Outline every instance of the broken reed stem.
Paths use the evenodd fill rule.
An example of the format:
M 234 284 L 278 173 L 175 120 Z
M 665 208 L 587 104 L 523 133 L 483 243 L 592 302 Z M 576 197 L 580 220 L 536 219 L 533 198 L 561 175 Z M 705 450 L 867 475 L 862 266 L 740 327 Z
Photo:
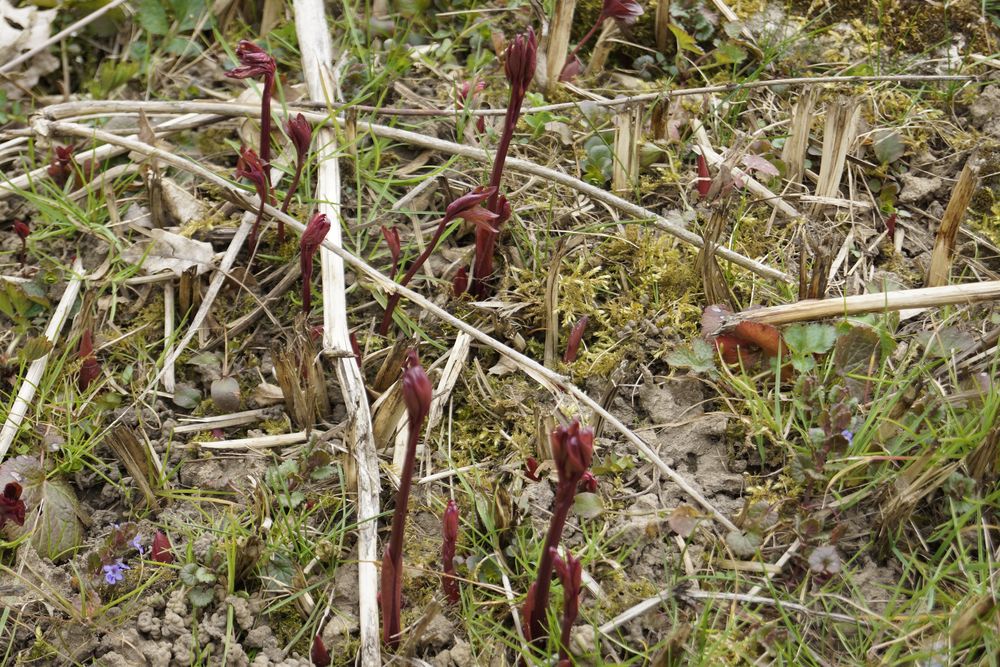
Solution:
M 977 283 L 913 289 L 817 300 L 806 300 L 790 304 L 744 311 L 725 317 L 719 331 L 744 321 L 751 321 L 777 325 L 834 317 L 879 312 L 888 312 L 916 308 L 924 308 L 955 304 L 969 304 L 1000 299 L 1000 280 Z
M 713 516 L 726 530 L 737 530 L 735 524 L 702 495 L 685 477 L 666 464 L 648 443 L 568 378 L 547 368 L 533 359 L 515 350 L 448 312 L 422 295 L 397 283 L 355 255 L 325 239 L 323 245 L 388 294 L 397 293 L 450 326 L 467 333 L 476 340 L 505 356 L 540 385 L 554 394 L 569 395 L 617 430 L 668 478 Z M 153 156 L 176 168 L 196 174 L 229 193 L 248 210 L 230 248 L 241 247 L 260 200 L 196 162 L 135 140 L 116 136 L 105 131 L 61 122 L 49 122 L 35 125 L 41 133 L 83 137 L 121 146 L 147 156 Z M 300 235 L 306 226 L 267 203 L 265 211 L 275 219 L 281 219 Z M 202 312 L 211 300 L 207 296 L 190 329 L 200 326 L 206 314 Z M 160 382 L 161 373 L 135 398 L 138 403 Z M 120 416 L 107 427 L 113 427 L 121 420 Z M 184 349 L 185 342 L 178 346 L 177 354 Z M 225 278 L 221 268 L 216 278 Z
M 617 192 L 631 192 L 637 183 L 638 169 L 638 144 L 640 139 L 639 134 L 641 126 L 642 111 L 641 106 L 631 109 L 624 109 L 617 114 L 615 121 L 614 156 L 613 168 L 612 189 Z M 612 20 L 609 24 L 614 25 Z
M 808 88 L 799 98 L 793 108 L 788 138 L 782 149 L 781 159 L 787 166 L 787 179 L 789 183 L 800 184 L 805 171 L 805 159 L 817 93 L 817 88 Z
M 0 432 L 0 461 L 3 460 L 25 417 L 44 373 L 51 352 L 31 362 Z M 74 261 L 68 283 L 52 316 L 44 335 L 54 348 L 67 317 L 79 294 L 84 276 L 83 264 L 78 256 Z
M 664 232 L 698 248 L 703 246 L 701 236 L 676 224 L 652 211 L 560 171 L 539 165 L 526 160 L 508 157 L 504 165 L 512 170 L 539 177 L 548 181 L 574 190 L 596 201 L 600 201 L 636 220 L 648 220 Z M 82 107 L 109 112 L 126 110 L 136 112 L 142 108 L 148 113 L 160 113 L 186 109 L 208 110 L 215 114 L 255 117 L 260 115 L 260 109 L 251 105 L 239 105 L 228 103 L 115 101 L 95 103 L 67 103 L 74 105 L 74 114 Z M 482 163 L 492 164 L 492 154 L 482 149 L 443 140 L 413 132 L 357 120 L 356 127 L 380 137 L 472 159 Z M 790 276 L 762 263 L 739 254 L 722 246 L 715 251 L 717 256 L 763 277 L 791 284 L 795 282 Z M 57 128 L 74 128 L 68 134 L 89 138 L 98 137 L 108 143 L 118 142 L 120 138 L 102 131 L 92 131 L 84 126 L 56 121 L 47 121 L 40 117 L 34 123 L 36 131 L 42 136 L 61 133 Z M 743 175 L 748 188 L 790 217 L 799 217 L 797 211 L 749 176 Z M 332 118 L 328 114 L 302 110 L 302 115 L 312 123 L 324 124 L 329 122 L 344 123 L 343 118 Z M 722 161 L 722 157 L 709 148 L 705 150 L 707 159 Z M 123 138 L 134 146 L 133 137 Z M 67 110 L 66 104 L 61 106 L 60 112 Z M 289 113 L 299 111 L 289 107 Z
M 661 52 L 667 52 L 670 42 L 671 32 L 669 28 L 672 19 L 670 12 L 671 0 L 657 0 L 654 22 L 654 33 L 657 49 Z
M 547 92 L 551 94 L 558 86 L 560 75 L 566 63 L 572 27 L 572 23 L 576 5 L 576 0 L 556 0 L 546 48 L 546 79 Z
M 944 214 L 936 237 L 926 282 L 926 287 L 936 287 L 948 284 L 954 255 L 955 239 L 961 223 L 964 218 L 972 198 L 976 191 L 979 182 L 980 164 L 974 155 L 967 160 L 954 187 L 947 207 Z
M 814 195 L 825 198 L 837 198 L 848 153 L 854 141 L 861 107 L 858 99 L 839 99 L 827 108 L 822 150 L 820 171 Z M 819 202 L 811 208 L 814 215 L 821 213 L 827 206 Z
M 608 58 L 614 45 L 611 40 L 620 34 L 620 29 L 616 20 L 604 20 L 603 25 L 593 48 L 586 70 L 587 75 L 592 76 L 597 74 L 603 71 Z

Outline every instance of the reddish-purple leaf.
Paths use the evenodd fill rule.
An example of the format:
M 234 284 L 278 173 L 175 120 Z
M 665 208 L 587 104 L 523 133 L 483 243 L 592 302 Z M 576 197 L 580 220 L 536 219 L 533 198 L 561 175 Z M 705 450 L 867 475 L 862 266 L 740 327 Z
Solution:
M 774 177 L 779 175 L 778 169 L 770 162 L 761 156 L 753 154 L 744 154 L 741 159 L 742 164 L 749 170 L 768 176 Z
M 300 241 L 300 265 L 303 283 L 302 292 L 303 312 L 308 315 L 311 309 L 311 281 L 313 270 L 313 258 L 329 231 L 331 224 L 326 215 L 321 213 L 316 213 L 310 220 L 302 234 Z
M 30 234 L 30 228 L 28 224 L 18 218 L 13 221 L 13 230 L 23 243 L 27 239 Z
M 157 530 L 152 540 L 151 553 L 150 557 L 153 561 L 166 564 L 172 563 L 174 559 L 171 542 L 168 537 L 163 531 Z
M 698 175 L 697 182 L 697 189 L 701 198 L 705 198 L 708 194 L 711 187 L 711 177 L 706 158 L 700 152 L 696 157 Z
M 553 554 L 554 566 L 563 586 L 564 594 L 563 616 L 561 628 L 560 659 L 569 659 L 568 649 L 572 627 L 579 613 L 579 597 L 582 586 L 582 563 L 567 551 L 567 555 L 565 560 L 558 556 L 557 552 Z
M 469 282 L 467 269 L 463 266 L 457 270 L 452 282 L 453 293 L 455 297 L 459 297 L 467 291 Z
M 310 653 L 311 661 L 315 667 L 328 667 L 331 663 L 331 657 L 320 635 L 315 634 Z
M 582 71 L 583 65 L 579 58 L 575 54 L 571 54 L 568 58 L 560 74 L 559 79 L 561 81 L 571 81 Z
M 595 493 L 598 489 L 598 481 L 596 477 L 592 472 L 588 470 L 582 476 L 578 485 L 578 490 L 582 492 Z
M 20 526 L 24 526 L 25 516 L 25 504 L 21 498 L 22 488 L 20 484 L 16 482 L 10 482 L 5 485 L 2 496 L 0 496 L 0 528 L 4 527 L 7 521 L 11 521 Z
M 540 481 L 540 478 L 537 474 L 539 463 L 535 457 L 528 457 L 525 462 L 525 473 L 529 480 L 536 482 Z
M 587 325 L 589 321 L 589 316 L 583 316 L 574 326 L 571 331 L 567 343 L 563 358 L 564 363 L 571 363 L 575 361 L 577 356 L 580 344 Z
M 458 507 L 454 500 L 450 499 L 446 507 L 442 521 L 443 542 L 442 547 L 442 564 L 443 568 L 442 587 L 448 601 L 453 604 L 458 604 L 460 600 L 460 592 L 454 564 L 459 528 L 459 512 Z
M 88 328 L 83 331 L 78 348 L 78 357 L 82 362 L 78 377 L 78 385 L 81 392 L 86 390 L 93 381 L 100 375 L 101 371 L 100 364 L 95 357 L 91 330 Z
M 639 16 L 643 15 L 644 11 L 642 6 L 634 0 L 604 0 L 601 15 L 602 20 L 608 18 L 612 18 L 627 24 L 631 24 L 635 23 Z
M 885 222 L 887 234 L 887 236 L 890 240 L 894 240 L 897 217 L 897 215 L 894 211 L 893 213 L 889 215 Z
M 393 265 L 392 273 L 394 277 L 397 272 L 399 260 L 401 256 L 401 241 L 397 227 L 387 227 L 383 225 L 380 229 L 389 249 Z

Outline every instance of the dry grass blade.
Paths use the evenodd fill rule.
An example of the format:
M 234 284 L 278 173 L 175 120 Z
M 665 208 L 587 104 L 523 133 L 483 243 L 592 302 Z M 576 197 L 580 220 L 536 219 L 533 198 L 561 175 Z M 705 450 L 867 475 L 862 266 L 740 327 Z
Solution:
M 299 334 L 294 336 L 290 344 L 277 344 L 272 347 L 272 354 L 275 374 L 285 400 L 286 409 L 295 424 L 309 431 L 316 422 L 318 417 L 327 413 L 329 406 L 326 390 L 326 382 L 322 367 L 312 343 L 307 336 Z
M 142 494 L 148 509 L 159 510 L 159 505 L 152 485 L 160 476 L 154 472 L 150 458 L 151 453 L 150 449 L 142 445 L 133 430 L 127 426 L 119 425 L 114 428 L 104 440 L 123 464 Z
M 617 192 L 630 192 L 637 185 L 639 170 L 638 147 L 640 139 L 642 112 L 641 105 L 637 107 L 623 110 L 617 114 L 615 124 L 613 173 L 612 180 L 612 188 Z M 612 20 L 607 24 L 614 25 Z
M 960 225 L 966 214 L 970 203 L 979 183 L 980 165 L 977 158 L 973 156 L 968 159 L 954 187 L 936 236 L 926 283 L 927 287 L 936 287 L 948 284 L 953 260 L 955 241 Z

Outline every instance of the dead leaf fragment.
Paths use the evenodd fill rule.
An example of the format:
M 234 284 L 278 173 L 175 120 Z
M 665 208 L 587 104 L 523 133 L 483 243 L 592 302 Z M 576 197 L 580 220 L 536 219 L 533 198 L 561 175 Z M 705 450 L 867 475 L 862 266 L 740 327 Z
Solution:
M 194 240 L 160 229 L 153 229 L 148 232 L 151 242 L 138 242 L 121 253 L 127 261 L 141 265 L 145 273 L 153 274 L 165 271 L 170 271 L 179 276 L 192 267 L 196 268 L 198 274 L 205 273 L 213 267 L 214 250 L 209 243 Z

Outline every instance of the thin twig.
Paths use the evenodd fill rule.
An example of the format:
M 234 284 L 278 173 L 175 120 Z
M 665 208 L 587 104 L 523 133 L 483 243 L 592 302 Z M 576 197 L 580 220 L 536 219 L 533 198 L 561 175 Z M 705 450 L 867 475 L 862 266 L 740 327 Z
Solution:
M 466 332 L 476 340 L 504 355 L 530 377 L 554 394 L 568 394 L 584 405 L 618 431 L 667 477 L 712 515 L 726 530 L 737 530 L 736 526 L 697 490 L 685 477 L 666 464 L 648 443 L 565 376 L 546 368 L 538 362 L 495 339 L 450 313 L 420 294 L 400 285 L 355 255 L 325 240 L 322 246 L 329 249 L 389 294 L 398 293 L 416 305 L 454 328 Z M 245 207 L 252 211 L 259 207 L 259 200 L 245 191 L 197 163 L 137 141 L 112 135 L 103 131 L 67 123 L 54 122 L 42 127 L 43 130 L 73 136 L 91 137 L 98 140 L 119 145 L 148 156 L 155 156 L 166 164 L 197 174 L 232 194 Z M 305 227 L 301 222 L 281 213 L 277 208 L 267 205 L 266 213 L 282 220 L 301 235 Z M 140 394 L 139 399 L 154 388 L 159 376 Z M 253 213 L 248 213 L 243 220 L 253 219 Z M 239 228 L 249 230 L 249 222 Z
M 826 84 L 852 85 L 862 83 L 925 83 L 948 82 L 975 82 L 981 78 L 974 75 L 888 75 L 866 76 L 835 76 L 798 77 L 716 85 L 673 90 L 668 90 L 600 100 L 581 100 L 522 108 L 522 114 L 571 110 L 578 108 L 582 102 L 604 107 L 614 107 L 630 105 L 637 103 L 688 96 L 727 93 L 761 88 L 776 87 L 806 86 Z M 338 112 L 347 109 L 379 116 L 445 117 L 469 114 L 477 116 L 502 116 L 506 114 L 506 107 L 468 110 L 458 107 L 439 109 L 417 108 L 399 108 L 346 103 L 330 107 L 322 102 L 299 101 L 298 105 L 303 109 L 328 108 Z M 41 110 L 53 109 L 65 103 L 60 103 Z

